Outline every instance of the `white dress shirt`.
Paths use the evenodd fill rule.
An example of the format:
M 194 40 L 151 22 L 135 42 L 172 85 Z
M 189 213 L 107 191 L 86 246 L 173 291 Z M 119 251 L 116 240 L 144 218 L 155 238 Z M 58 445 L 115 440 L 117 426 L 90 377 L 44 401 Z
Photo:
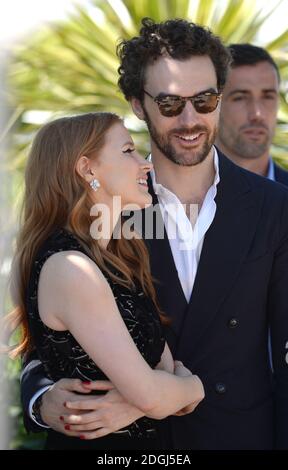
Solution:
M 154 191 L 158 198 L 159 203 L 164 223 L 178 275 L 187 302 L 189 302 L 191 295 L 196 275 L 205 235 L 214 219 L 216 211 L 216 206 L 215 199 L 217 192 L 217 186 L 220 180 L 219 171 L 219 159 L 216 148 L 214 146 L 214 161 L 215 175 L 213 183 L 206 193 L 200 212 L 197 218 L 197 205 L 191 205 L 190 210 L 190 219 L 194 220 L 193 227 L 182 204 L 176 195 L 160 184 L 156 182 L 154 169 L 150 173 Z
M 272 181 L 276 181 L 275 178 L 275 168 L 274 163 L 271 157 L 269 159 L 269 163 L 267 175 L 267 178 L 271 180 Z M 272 351 L 271 336 L 271 332 L 269 327 L 268 342 L 268 349 L 270 364 L 272 372 L 274 371 L 272 356 Z
M 275 181 L 275 168 L 274 163 L 271 157 L 269 159 L 269 163 L 267 175 L 267 178 L 273 181 Z

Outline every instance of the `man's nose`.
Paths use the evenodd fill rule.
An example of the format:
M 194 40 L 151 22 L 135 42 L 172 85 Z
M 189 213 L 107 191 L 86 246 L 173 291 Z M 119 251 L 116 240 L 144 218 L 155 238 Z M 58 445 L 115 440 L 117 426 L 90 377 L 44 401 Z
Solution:
M 199 114 L 195 109 L 191 101 L 187 100 L 185 104 L 185 106 L 183 110 L 179 116 L 179 124 L 187 127 L 194 125 L 199 122 Z
M 256 100 L 254 100 L 250 102 L 249 107 L 249 116 L 250 120 L 255 121 L 261 121 L 264 117 L 264 111 L 263 106 L 262 106 L 260 101 Z

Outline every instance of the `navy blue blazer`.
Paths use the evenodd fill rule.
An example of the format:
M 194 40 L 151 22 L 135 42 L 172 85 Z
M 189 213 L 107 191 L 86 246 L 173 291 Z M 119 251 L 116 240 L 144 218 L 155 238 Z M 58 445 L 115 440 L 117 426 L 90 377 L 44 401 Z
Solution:
M 160 304 L 172 321 L 167 330 L 167 339 L 175 359 L 182 360 L 187 367 L 202 379 L 205 390 L 205 398 L 192 414 L 181 417 L 171 417 L 161 422 L 160 426 L 165 436 L 167 449 L 288 449 L 288 220 L 288 188 L 247 171 L 235 165 L 219 152 L 220 181 L 218 185 L 216 198 L 217 210 L 212 224 L 206 234 L 191 298 L 188 304 L 182 290 L 166 233 L 162 240 L 146 239 L 150 255 L 152 274 L 157 280 L 155 284 Z M 22 388 L 23 407 L 27 417 L 28 404 L 31 397 L 40 387 L 48 383 L 39 362 L 35 362 L 23 373 Z M 268 350 L 268 327 L 271 333 L 274 374 L 270 370 Z M 154 204 L 158 201 L 149 182 Z M 27 420 L 26 425 L 31 428 L 31 421 Z
M 287 186 L 288 186 L 288 171 L 286 170 L 285 170 L 276 164 L 274 162 L 275 180 L 278 182 Z

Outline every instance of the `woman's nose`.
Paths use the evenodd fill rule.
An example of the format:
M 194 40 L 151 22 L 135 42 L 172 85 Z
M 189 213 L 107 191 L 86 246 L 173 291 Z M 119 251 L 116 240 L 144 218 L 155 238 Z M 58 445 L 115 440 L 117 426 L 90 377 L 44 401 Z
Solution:
M 150 172 L 153 168 L 153 163 L 146 159 L 141 155 L 137 152 L 137 157 L 140 165 L 143 171 L 147 172 L 146 173 Z

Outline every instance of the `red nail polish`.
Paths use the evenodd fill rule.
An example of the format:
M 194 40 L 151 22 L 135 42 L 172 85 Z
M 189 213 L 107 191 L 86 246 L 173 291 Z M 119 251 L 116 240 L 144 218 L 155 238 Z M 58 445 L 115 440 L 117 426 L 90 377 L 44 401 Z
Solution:
M 67 424 L 64 426 L 65 430 L 70 430 L 70 426 L 71 425 Z
M 62 416 L 61 416 L 58 418 L 62 421 L 64 421 L 64 417 Z
M 66 400 L 63 404 L 64 407 L 66 407 L 66 402 L 67 404 Z
M 83 440 L 87 439 L 86 438 L 84 435 L 80 435 L 79 438 Z
M 83 381 L 82 384 L 85 385 L 90 385 L 91 383 L 91 381 Z

